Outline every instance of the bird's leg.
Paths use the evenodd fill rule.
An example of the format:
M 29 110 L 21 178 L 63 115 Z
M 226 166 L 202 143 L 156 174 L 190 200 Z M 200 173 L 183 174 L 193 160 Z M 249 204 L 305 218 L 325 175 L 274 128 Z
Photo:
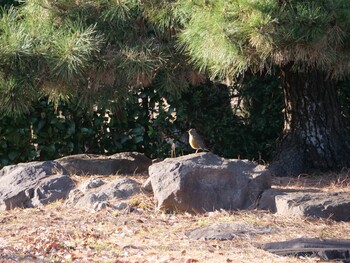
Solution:
M 198 153 L 199 149 L 197 149 L 195 153 Z
M 176 157 L 176 149 L 175 151 L 176 146 L 175 143 L 172 143 L 171 148 L 171 158 L 172 158 Z

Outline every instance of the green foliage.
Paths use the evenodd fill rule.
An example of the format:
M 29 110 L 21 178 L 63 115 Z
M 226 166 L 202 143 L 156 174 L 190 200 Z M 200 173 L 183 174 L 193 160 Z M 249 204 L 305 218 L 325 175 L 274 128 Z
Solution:
M 0 167 L 14 163 L 36 160 L 53 160 L 67 155 L 83 153 L 108 154 L 125 151 L 134 151 L 143 152 L 152 158 L 169 156 L 171 146 L 165 138 L 170 138 L 174 130 L 173 108 L 168 108 L 160 94 L 151 89 L 140 89 L 139 91 L 131 94 L 127 99 L 112 110 L 97 106 L 90 110 L 79 105 L 78 101 L 59 101 L 57 106 L 46 97 L 31 105 L 29 113 L 23 118 L 16 118 L 4 117 L 0 119 Z
M 4 117 L 0 119 L 0 167 L 11 164 L 33 160 L 36 156 L 36 151 L 34 145 L 32 144 L 31 137 L 30 122 L 28 118 L 14 119 L 10 117 Z
M 328 72 L 335 78 L 349 73 L 350 48 L 349 44 L 350 34 L 350 5 L 348 0 L 322 1 L 307 1 L 301 0 L 295 1 L 257 0 L 249 1 L 245 0 L 229 1 L 222 0 L 206 1 L 178 0 L 177 8 L 183 11 L 174 13 L 187 14 L 180 36 L 180 43 L 191 59 L 200 69 L 209 71 L 213 77 L 219 76 L 222 80 L 226 77 L 234 78 L 237 73 L 242 73 L 248 69 L 256 71 L 270 70 L 273 65 L 283 66 L 292 63 L 295 70 L 305 71 L 316 69 Z
M 189 81 L 184 76 L 188 75 L 192 70 L 182 55 L 175 51 L 175 24 L 169 20 L 170 12 L 159 17 L 153 12 L 148 4 L 133 0 L 113 1 L 108 0 L 88 1 L 58 0 L 60 1 L 28 0 L 17 8 L 12 7 L 2 11 L 0 19 L 0 75 L 4 82 L 21 77 L 31 86 L 32 94 L 28 99 L 35 101 L 40 98 L 49 96 L 49 100 L 58 106 L 58 102 L 62 100 L 67 101 L 79 98 L 79 104 L 86 107 L 97 104 L 103 107 L 111 107 L 117 104 L 122 104 L 128 93 L 136 91 L 154 84 L 160 89 L 172 90 L 176 93 L 187 88 Z M 11 100 L 7 99 L 9 103 L 2 108 L 9 108 L 8 112 L 4 109 L 1 114 L 7 114 L 17 108 L 17 114 L 28 112 L 27 105 L 19 106 L 11 105 Z M 20 87 L 12 92 L 15 96 L 27 87 Z M 0 97 L 10 96 L 5 92 L 0 91 Z M 8 84 L 2 86 L 12 86 Z
M 275 141 L 279 134 L 282 128 L 283 119 L 282 110 L 282 97 L 280 85 L 275 77 L 247 75 L 240 84 L 230 87 L 220 84 L 213 85 L 209 83 L 195 88 L 189 92 L 183 94 L 184 112 L 189 126 L 194 127 L 204 136 L 206 144 L 210 150 L 219 155 L 231 158 L 241 157 L 242 158 L 270 160 L 274 147 Z
M 25 118 L 19 118 L 15 119 L 7 117 L 0 118 L 0 166 L 34 160 L 49 160 L 72 154 L 84 153 L 109 154 L 125 151 L 134 151 L 143 152 L 151 158 L 162 158 L 170 156 L 171 143 L 175 142 L 177 146 L 176 151 L 177 156 L 192 152 L 184 135 L 189 128 L 196 128 L 202 135 L 209 149 L 215 153 L 225 157 L 234 158 L 240 157 L 257 160 L 270 161 L 272 156 L 275 142 L 282 128 L 282 97 L 278 79 L 272 76 L 259 76 L 246 74 L 245 78 L 232 87 L 208 82 L 198 86 L 192 86 L 189 92 L 185 92 L 180 96 L 175 96 L 169 93 L 157 91 L 153 88 L 142 88 L 128 96 L 124 103 L 111 110 L 101 107 L 89 110 L 80 106 L 77 101 L 65 102 L 60 102 L 57 107 L 45 98 L 30 106 L 30 111 Z M 340 96 L 343 115 L 346 124 L 349 130 L 349 106 L 350 88 L 348 80 L 340 83 Z
M 69 99 L 72 93 L 86 80 L 84 75 L 91 62 L 99 50 L 103 37 L 97 33 L 94 26 L 86 26 L 78 21 L 68 21 L 64 23 L 57 22 L 47 8 L 39 1 L 29 1 L 17 8 L 12 7 L 2 13 L 0 19 L 0 67 L 1 87 L 0 92 L 3 103 L 0 110 L 2 114 L 20 115 L 28 112 L 28 104 L 43 96 L 50 95 L 52 101 L 58 102 L 58 100 Z
M 126 0 L 115 1 L 103 0 L 92 1 L 58 0 L 29 0 L 16 7 L 7 5 L 0 14 L 0 116 L 16 117 L 23 122 L 13 122 L 7 117 L 1 118 L 1 165 L 21 161 L 37 159 L 44 160 L 57 158 L 65 155 L 84 152 L 109 154 L 121 151 L 137 151 L 146 153 L 149 157 L 162 157 L 169 156 L 171 141 L 178 143 L 177 154 L 191 150 L 182 136 L 188 128 L 195 127 L 203 134 L 209 147 L 216 153 L 227 157 L 258 158 L 269 159 L 272 145 L 282 126 L 281 113 L 281 92 L 275 78 L 250 76 L 246 71 L 259 72 L 272 71 L 275 64 L 282 66 L 292 62 L 295 69 L 306 70 L 311 67 L 325 70 L 335 77 L 345 74 L 349 68 L 350 6 L 348 0 L 314 1 L 239 0 L 235 1 L 211 0 L 146 1 Z M 234 79 L 244 71 L 247 77 L 235 86 L 229 88 L 207 82 L 207 70 L 213 80 Z M 22 134 L 25 139 L 21 143 L 13 133 Z M 238 99 L 238 104 L 232 108 L 231 99 Z M 200 71 L 193 70 L 192 62 Z M 346 106 L 342 109 L 347 116 Z
M 128 98 L 121 104 L 111 110 L 101 107 L 89 110 L 80 106 L 77 101 L 64 102 L 60 101 L 56 107 L 47 97 L 30 106 L 30 111 L 26 117 L 14 122 L 8 116 L 0 120 L 1 132 L 0 152 L 1 156 L 1 166 L 13 163 L 35 160 L 51 160 L 72 154 L 84 153 L 109 154 L 125 151 L 135 151 L 142 152 L 152 158 L 159 158 L 170 157 L 171 143 L 176 143 L 176 156 L 194 151 L 189 146 L 185 135 L 190 127 L 194 127 L 203 134 L 209 149 L 215 153 L 227 157 L 238 157 L 254 159 L 262 158 L 266 159 L 270 158 L 271 145 L 280 130 L 280 101 L 278 85 L 266 77 L 263 83 L 261 78 L 250 77 L 235 89 L 220 84 L 215 85 L 208 81 L 199 86 L 193 86 L 190 91 L 179 96 L 163 91 L 157 91 L 153 88 L 140 88 L 137 92 L 129 94 Z M 230 101 L 234 98 L 245 101 L 232 108 Z M 260 89 L 251 89 L 260 82 Z M 273 105 L 268 104 L 273 100 Z
M 2 95 L 0 98 L 0 112 L 4 113 L 6 116 L 15 117 L 18 115 L 29 112 L 31 105 L 31 98 L 33 98 L 33 88 L 30 84 L 28 85 L 25 78 L 21 78 L 21 76 L 16 77 L 10 77 L 6 78 L 6 77 L 1 78 L 0 74 L 0 92 Z
M 30 119 L 32 124 L 33 134 L 33 143 L 37 146 L 38 156 L 39 160 L 50 160 L 67 155 L 73 152 L 74 144 L 75 125 L 74 121 L 70 119 L 70 116 L 64 117 L 61 110 L 65 105 L 63 104 L 59 105 L 59 113 L 57 114 L 52 104 L 51 104 L 46 100 L 40 100 L 34 107 L 33 111 L 31 112 Z
M 16 6 L 20 4 L 20 2 L 15 0 L 1 0 L 0 2 L 0 6 L 3 7 L 7 8 L 11 6 L 15 6 L 16 4 Z
M 238 157 L 258 160 L 271 161 L 275 141 L 279 135 L 283 124 L 281 91 L 278 83 L 278 79 L 272 76 L 259 76 L 247 74 L 243 80 L 232 87 L 207 82 L 199 86 L 194 86 L 187 92 L 178 97 L 165 92 L 156 91 L 152 88 L 140 89 L 136 92 L 129 95 L 122 105 L 110 110 L 101 107 L 89 110 L 79 105 L 77 101 L 66 103 L 61 101 L 57 108 L 45 98 L 30 106 L 30 112 L 23 118 L 17 118 L 1 117 L 0 122 L 0 166 L 26 161 L 55 159 L 66 155 L 82 153 L 111 154 L 124 151 L 136 151 L 143 152 L 151 158 L 162 157 L 170 157 L 171 142 L 177 143 L 176 154 L 180 155 L 193 152 L 184 136 L 189 128 L 196 128 L 202 135 L 209 149 L 219 155 L 232 158 Z M 346 126 L 350 129 L 349 112 L 350 89 L 349 80 L 345 80 L 340 83 L 339 97 Z M 231 101 L 237 102 L 232 107 Z
M 140 151 L 139 146 L 143 139 L 143 128 L 139 123 L 135 121 L 139 116 L 140 112 L 137 105 L 128 104 L 128 113 L 124 108 L 123 111 L 113 113 L 103 108 L 97 108 L 89 112 L 85 109 L 77 106 L 74 102 L 68 103 L 60 103 L 56 110 L 54 105 L 45 100 L 41 100 L 39 104 L 35 106 L 35 111 L 32 115 L 33 130 L 34 134 L 33 141 L 37 146 L 39 154 L 38 158 L 42 160 L 52 160 L 66 155 L 82 153 L 109 154 L 122 151 Z
M 268 163 L 272 159 L 276 144 L 277 139 L 282 131 L 283 123 L 283 106 L 282 90 L 277 77 L 273 75 L 260 76 L 247 74 L 244 79 L 244 80 L 238 87 L 238 93 L 242 100 L 242 108 L 244 128 L 238 132 L 242 134 L 248 135 L 249 141 L 245 141 L 246 147 L 243 155 L 253 159 L 261 158 Z

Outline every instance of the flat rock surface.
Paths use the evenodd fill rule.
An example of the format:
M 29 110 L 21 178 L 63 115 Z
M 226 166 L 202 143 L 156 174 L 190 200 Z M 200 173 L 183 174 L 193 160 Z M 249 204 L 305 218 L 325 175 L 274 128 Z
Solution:
M 263 193 L 259 201 L 258 208 L 261 209 L 269 210 L 278 214 L 290 216 L 307 216 L 325 218 L 331 218 L 338 221 L 350 221 L 350 193 L 343 192 L 337 193 L 332 192 L 310 191 L 309 190 L 303 191 L 297 191 L 278 189 L 269 189 Z
M 325 218 L 331 218 L 338 221 L 350 221 L 350 193 L 327 193 L 323 192 L 315 193 L 304 193 L 296 192 L 294 193 L 289 193 L 286 195 L 280 195 L 276 196 L 276 203 L 277 213 L 287 215 L 285 214 L 296 215 L 311 216 Z
M 320 257 L 325 260 L 341 260 L 344 262 L 348 262 L 350 259 L 350 240 L 334 240 L 328 239 L 306 238 L 295 239 L 286 241 L 266 243 L 267 244 L 262 245 L 262 249 L 266 250 L 272 253 L 282 256 L 294 255 L 295 256 L 309 256 L 316 255 Z
M 275 227 L 265 226 L 259 226 L 243 223 L 226 223 L 224 224 L 216 224 L 204 227 L 198 228 L 187 233 L 186 234 L 189 238 L 199 240 L 197 239 L 212 240 L 231 240 L 238 237 L 250 237 L 258 235 L 270 234 L 279 230 Z
M 71 175 L 105 175 L 128 174 L 130 175 L 135 174 L 147 174 L 148 168 L 152 163 L 151 159 L 150 159 L 141 153 L 133 152 L 125 152 L 121 153 L 117 153 L 109 156 L 101 155 L 88 154 L 84 154 L 72 155 L 55 160 L 68 170 Z

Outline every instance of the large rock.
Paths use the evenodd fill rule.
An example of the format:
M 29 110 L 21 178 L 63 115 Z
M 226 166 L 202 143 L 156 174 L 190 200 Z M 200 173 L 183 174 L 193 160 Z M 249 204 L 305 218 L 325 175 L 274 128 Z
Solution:
M 350 221 L 350 193 L 337 193 L 309 191 L 309 192 L 274 189 L 269 189 L 263 193 L 259 202 L 258 208 L 269 210 L 278 214 L 289 216 L 307 216 L 325 218 L 331 218 L 338 221 Z
M 315 193 L 312 192 L 308 193 L 298 192 L 293 193 L 289 193 L 285 195 L 276 195 L 276 209 L 278 214 L 288 215 L 293 216 L 308 216 L 324 218 L 331 218 L 338 221 L 350 221 L 350 193 L 325 193 L 321 192 Z
M 68 176 L 68 172 L 66 169 L 56 162 L 50 161 L 44 162 L 37 162 L 23 163 L 15 165 L 6 166 L 0 170 L 0 210 L 7 210 L 19 207 L 23 208 L 41 206 L 67 197 L 69 192 L 74 186 L 73 180 Z
M 166 159 L 149 167 L 149 173 L 154 194 L 156 200 L 159 208 L 177 211 L 202 212 L 220 209 L 246 209 L 253 206 L 258 197 L 265 189 L 269 189 L 271 185 L 271 181 L 269 173 L 264 166 L 258 165 L 246 160 L 225 159 L 217 156 L 211 153 L 202 153 L 198 154 L 192 154 L 176 158 Z
M 115 210 L 120 210 L 126 208 L 128 205 L 128 201 L 124 200 L 140 192 L 141 187 L 137 182 L 133 180 L 128 178 L 116 179 L 110 182 L 106 182 L 99 178 L 93 178 L 84 182 L 77 188 L 72 191 L 71 192 L 68 199 L 65 204 L 68 206 L 73 206 L 77 208 L 87 208 L 96 211 L 109 207 Z
M 70 174 L 81 175 L 104 175 L 127 174 L 135 174 L 133 173 L 142 174 L 147 173 L 149 167 L 152 163 L 152 161 L 142 153 L 132 152 L 122 152 L 124 153 L 119 153 L 109 156 L 88 154 L 84 154 L 72 155 L 55 160 L 68 170 Z

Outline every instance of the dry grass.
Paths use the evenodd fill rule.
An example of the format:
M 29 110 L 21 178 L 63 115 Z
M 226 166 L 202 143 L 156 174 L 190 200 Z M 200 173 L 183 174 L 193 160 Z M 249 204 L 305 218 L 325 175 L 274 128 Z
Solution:
M 289 189 L 314 190 L 326 192 L 350 192 L 350 170 L 346 169 L 338 173 L 311 174 L 303 174 L 296 178 L 273 178 L 273 184 L 275 187 Z
M 262 211 L 217 211 L 200 215 L 180 214 L 165 214 L 155 209 L 152 196 L 145 193 L 133 197 L 128 208 L 123 211 L 104 210 L 97 212 L 68 208 L 59 202 L 47 206 L 41 209 L 18 209 L 0 213 L 0 262 L 156 262 L 218 262 L 319 262 L 318 258 L 279 257 L 259 249 L 260 245 L 267 242 L 280 241 L 301 237 L 320 238 L 350 239 L 350 222 L 336 222 L 331 220 L 310 218 L 293 218 L 280 216 Z M 247 223 L 257 226 L 272 226 L 278 228 L 278 232 L 267 235 L 234 239 L 230 241 L 200 240 L 190 240 L 185 233 L 196 228 L 220 222 L 224 223 L 228 222 Z M 339 175 L 305 176 L 295 179 L 274 179 L 275 187 L 302 189 L 316 189 L 324 191 L 341 191 L 350 192 L 350 185 L 348 171 Z M 142 177 L 137 178 L 142 181 Z

